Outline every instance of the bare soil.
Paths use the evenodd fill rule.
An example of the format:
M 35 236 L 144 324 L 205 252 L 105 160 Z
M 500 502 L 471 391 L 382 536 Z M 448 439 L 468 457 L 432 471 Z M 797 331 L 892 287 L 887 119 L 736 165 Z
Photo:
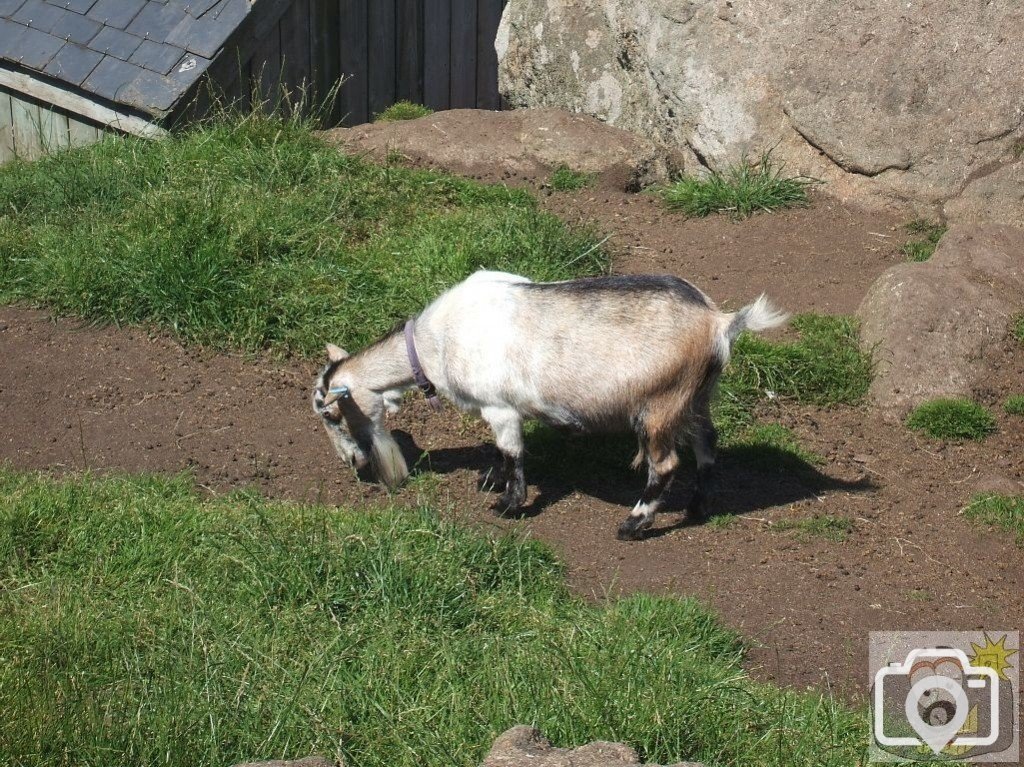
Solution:
M 439 477 L 422 476 L 397 494 L 395 501 L 412 504 L 428 493 L 462 519 L 488 527 L 521 529 L 553 545 L 565 559 L 572 586 L 588 597 L 642 591 L 691 595 L 711 605 L 755 646 L 748 663 L 755 676 L 797 686 L 826 686 L 844 696 L 858 696 L 866 686 L 867 631 L 879 629 L 1011 629 L 1024 627 L 1024 553 L 1007 534 L 970 523 L 959 512 L 981 488 L 1020 492 L 1024 463 L 1021 446 L 1024 421 L 1007 416 L 997 407 L 1024 379 L 1024 351 L 1009 341 L 992 355 L 992 375 L 978 395 L 998 410 L 999 431 L 983 443 L 942 445 L 887 422 L 865 408 L 820 409 L 783 404 L 768 405 L 761 416 L 788 425 L 824 461 L 811 473 L 761 467 L 743 451 L 724 451 L 719 512 L 739 515 L 731 526 L 689 525 L 682 514 L 692 473 L 684 470 L 650 538 L 632 544 L 615 540 L 615 527 L 639 494 L 642 478 L 574 472 L 571 480 L 555 466 L 534 465 L 528 475 L 531 503 L 523 520 L 498 520 L 488 510 L 492 497 L 477 491 L 478 472 L 492 461 L 491 437 L 484 428 L 449 408 L 437 415 L 416 397 L 392 423 L 408 458 Z M 316 365 L 305 361 L 245 359 L 182 346 L 165 336 L 140 330 L 90 327 L 27 308 L 0 308 L 0 459 L 19 469 L 190 472 L 211 492 L 254 485 L 270 496 L 345 504 L 387 500 L 380 485 L 360 481 L 335 459 L 307 401 Z M 873 278 L 901 258 L 901 219 L 817 200 L 810 209 L 758 216 L 740 224 L 721 217 L 694 222 L 665 212 L 648 196 L 593 189 L 545 196 L 543 204 L 567 220 L 591 223 L 610 234 L 619 272 L 671 272 L 692 280 L 722 304 L 736 306 L 764 290 L 790 311 L 853 312 Z M 852 533 L 842 542 L 775 529 L 780 521 L 832 514 L 852 520 Z M 586 460 L 583 441 L 566 438 L 566 460 Z

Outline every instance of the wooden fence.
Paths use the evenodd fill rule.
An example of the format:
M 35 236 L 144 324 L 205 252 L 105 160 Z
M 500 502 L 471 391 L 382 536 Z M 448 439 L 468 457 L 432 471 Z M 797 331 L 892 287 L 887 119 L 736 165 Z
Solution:
M 454 108 L 500 109 L 494 43 L 505 0 L 292 0 L 275 26 L 248 51 L 236 82 L 228 90 L 229 98 L 246 100 L 251 92 L 272 103 L 282 91 L 295 93 L 306 82 L 315 100 L 323 97 L 341 78 L 345 78 L 329 116 L 329 123 L 351 125 L 366 122 L 398 100 L 407 100 L 439 110 Z M 226 64 L 239 68 L 238 60 Z

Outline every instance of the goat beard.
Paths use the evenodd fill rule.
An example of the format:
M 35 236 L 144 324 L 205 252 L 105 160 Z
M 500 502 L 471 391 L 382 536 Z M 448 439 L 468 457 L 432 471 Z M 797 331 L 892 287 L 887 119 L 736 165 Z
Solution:
M 406 462 L 397 443 L 393 438 L 390 433 L 382 429 L 375 429 L 372 437 L 370 457 L 375 475 L 390 489 L 395 489 L 403 483 L 409 474 Z

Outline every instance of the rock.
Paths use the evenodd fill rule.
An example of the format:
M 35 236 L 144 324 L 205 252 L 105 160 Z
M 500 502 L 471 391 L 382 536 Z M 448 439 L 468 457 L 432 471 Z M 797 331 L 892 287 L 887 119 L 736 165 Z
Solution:
M 960 195 L 946 204 L 945 215 L 952 222 L 974 223 L 989 221 L 1024 227 L 1024 160 L 1017 160 L 1005 165 L 995 164 L 989 173 L 978 173 L 974 179 L 969 181 L 966 187 Z
M 415 162 L 465 175 L 495 180 L 512 177 L 545 177 L 558 166 L 565 165 L 575 171 L 600 174 L 605 183 L 630 191 L 667 180 L 683 161 L 649 140 L 605 124 L 595 118 L 554 109 L 533 109 L 499 112 L 463 109 L 440 112 L 414 120 L 361 125 L 350 129 L 333 129 L 322 134 L 328 141 L 343 146 L 347 151 L 370 154 L 380 159 L 396 152 Z
M 598 741 L 573 749 L 554 748 L 535 728 L 517 725 L 497 738 L 481 767 L 637 767 L 641 764 L 635 751 L 623 744 Z M 702 767 L 699 763 L 678 763 L 675 767 Z
M 958 225 L 950 229 L 929 262 L 902 264 L 889 269 L 873 284 L 859 309 L 862 345 L 876 356 L 876 373 L 868 396 L 890 416 L 902 417 L 915 405 L 935 397 L 968 395 L 985 372 L 985 354 L 1005 339 L 1012 316 L 1020 309 L 1024 292 L 1024 231 L 1009 227 Z
M 297 760 L 278 760 L 262 762 L 253 762 L 237 764 L 232 767 L 336 767 L 335 763 L 322 757 L 312 756 Z
M 692 150 L 692 155 L 716 170 L 769 147 L 789 171 L 825 179 L 832 194 L 884 203 L 901 199 L 933 211 L 962 191 L 968 180 L 1013 162 L 1022 135 L 1024 111 L 1019 95 L 1019 39 L 1024 33 L 1024 7 L 1014 0 L 938 0 L 897 4 L 888 0 L 623 0 L 509 0 L 497 36 L 500 91 L 513 107 L 556 106 L 588 114 L 671 146 Z

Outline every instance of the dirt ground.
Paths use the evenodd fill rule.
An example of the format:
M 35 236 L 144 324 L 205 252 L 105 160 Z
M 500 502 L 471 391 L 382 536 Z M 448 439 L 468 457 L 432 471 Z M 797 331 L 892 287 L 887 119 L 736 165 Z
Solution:
M 687 525 L 682 516 L 692 472 L 684 471 L 651 537 L 639 543 L 618 542 L 614 530 L 641 490 L 641 477 L 577 476 L 571 482 L 555 467 L 535 466 L 528 478 L 531 502 L 524 520 L 498 520 L 487 510 L 492 498 L 476 491 L 477 473 L 492 461 L 490 434 L 449 408 L 437 415 L 417 398 L 392 422 L 408 458 L 440 476 L 419 479 L 396 495 L 399 503 L 413 503 L 428 489 L 456 514 L 488 528 L 520 528 L 553 545 L 567 562 L 571 584 L 587 597 L 639 590 L 690 595 L 710 604 L 755 646 L 748 665 L 756 676 L 792 685 L 826 687 L 844 696 L 861 694 L 866 683 L 867 631 L 879 629 L 1015 629 L 1024 627 L 1024 553 L 1009 536 L 969 522 L 958 513 L 979 489 L 1014 489 L 1024 474 L 1021 422 L 999 412 L 999 432 L 982 444 L 942 445 L 885 422 L 865 408 L 822 409 L 774 404 L 761 415 L 791 427 L 825 462 L 809 475 L 759 468 L 738 451 L 723 452 L 720 512 L 741 515 L 732 526 Z M 0 308 L 0 459 L 19 469 L 165 471 L 189 470 L 212 492 L 252 484 L 272 496 L 339 503 L 386 500 L 381 487 L 358 480 L 335 459 L 307 401 L 316 364 L 214 355 L 141 330 L 87 327 L 28 308 Z M 734 307 L 765 291 L 790 311 L 853 312 L 873 278 L 900 259 L 901 218 L 844 207 L 819 198 L 813 207 L 734 223 L 722 217 L 693 222 L 664 212 L 650 196 L 598 190 L 546 195 L 542 204 L 567 220 L 592 222 L 610 234 L 619 272 L 671 272 L 692 280 L 722 304 Z M 1024 379 L 1024 352 L 1009 343 L 992 358 L 994 373 L 978 396 L 993 405 Z M 772 529 L 775 523 L 819 514 L 842 515 L 854 523 L 848 539 L 838 542 Z M 566 439 L 567 462 L 580 443 Z

